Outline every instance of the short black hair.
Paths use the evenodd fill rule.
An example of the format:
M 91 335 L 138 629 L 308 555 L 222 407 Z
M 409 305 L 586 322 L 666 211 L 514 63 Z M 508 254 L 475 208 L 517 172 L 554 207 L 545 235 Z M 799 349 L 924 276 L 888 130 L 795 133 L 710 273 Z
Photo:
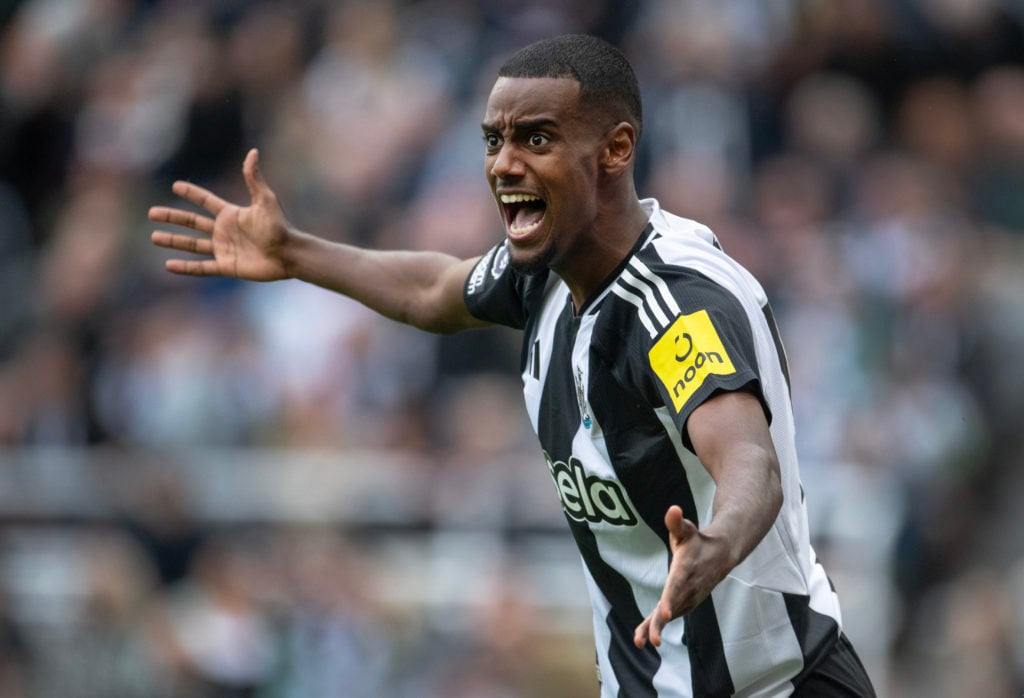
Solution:
M 500 66 L 497 76 L 509 78 L 572 78 L 580 84 L 580 99 L 590 105 L 608 111 L 614 120 L 631 122 L 639 136 L 642 126 L 642 104 L 638 82 L 632 66 L 620 50 L 605 40 L 585 34 L 566 34 L 539 40 L 519 50 Z

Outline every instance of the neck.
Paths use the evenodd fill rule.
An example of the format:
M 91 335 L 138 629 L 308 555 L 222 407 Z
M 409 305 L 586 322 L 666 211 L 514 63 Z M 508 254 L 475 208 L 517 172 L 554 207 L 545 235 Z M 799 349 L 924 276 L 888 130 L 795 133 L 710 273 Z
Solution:
M 635 191 L 631 191 L 631 196 L 619 206 L 602 207 L 594 221 L 591 232 L 581 240 L 580 249 L 569 255 L 573 262 L 571 268 L 553 269 L 567 285 L 570 291 L 575 309 L 579 311 L 607 278 L 629 254 L 648 221 L 648 215 L 641 207 Z

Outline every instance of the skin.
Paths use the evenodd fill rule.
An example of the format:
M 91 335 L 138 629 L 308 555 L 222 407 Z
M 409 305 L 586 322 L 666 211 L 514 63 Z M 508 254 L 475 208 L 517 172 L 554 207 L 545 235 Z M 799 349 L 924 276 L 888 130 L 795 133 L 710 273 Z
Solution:
M 486 150 L 485 173 L 506 228 L 513 263 L 522 269 L 551 268 L 567 285 L 577 310 L 628 254 L 647 221 L 632 183 L 637 135 L 629 122 L 601 123 L 579 98 L 579 85 L 574 80 L 558 78 L 498 78 L 491 93 L 482 123 Z M 250 150 L 241 169 L 252 200 L 245 207 L 226 201 L 200 186 L 178 181 L 172 191 L 209 214 L 158 206 L 148 212 L 152 221 L 191 229 L 199 236 L 158 230 L 151 235 L 154 245 L 199 256 L 191 259 L 168 259 L 165 266 L 171 273 L 200 276 L 217 275 L 260 281 L 297 278 L 348 296 L 389 318 L 433 332 L 452 332 L 484 325 L 467 311 L 462 294 L 463 285 L 478 259 L 461 260 L 441 253 L 368 250 L 331 242 L 299 231 L 285 217 L 275 195 L 261 175 L 257 150 Z M 712 520 L 700 530 L 674 505 L 664 516 L 673 556 L 661 600 L 635 631 L 636 646 L 660 645 L 666 623 L 692 611 L 728 573 L 748 555 L 773 525 L 783 501 L 778 463 L 761 403 L 746 391 L 714 395 L 693 411 L 686 425 L 693 448 L 717 484 Z M 538 195 L 547 203 L 542 223 L 528 235 L 516 235 L 509 227 L 500 195 L 512 193 Z
M 512 263 L 524 269 L 546 266 L 559 275 L 569 288 L 576 308 L 581 308 L 590 294 L 629 252 L 648 221 L 633 187 L 632 168 L 636 145 L 636 131 L 629 123 L 596 123 L 579 98 L 579 82 L 563 78 L 498 78 L 491 93 L 482 125 L 486 148 L 485 172 L 496 202 L 502 193 L 527 193 L 539 196 L 548 204 L 539 230 L 527 238 L 514 237 L 506 222 Z M 506 219 L 499 200 L 499 213 Z
M 151 221 L 190 228 L 202 237 L 158 230 L 150 238 L 156 246 L 199 255 L 201 259 L 168 259 L 165 268 L 172 273 L 199 276 L 218 275 L 257 281 L 269 281 L 296 278 L 354 298 L 388 318 L 434 332 L 447 333 L 484 325 L 469 313 L 462 299 L 462 285 L 477 260 L 461 260 L 441 253 L 368 250 L 328 241 L 299 231 L 286 220 L 277 198 L 266 183 L 259 168 L 257 149 L 248 152 L 241 170 L 252 200 L 247 207 L 226 201 L 204 188 L 180 180 L 172 185 L 174 193 L 210 213 L 212 217 L 180 209 L 157 206 L 148 210 Z
M 760 401 L 751 392 L 719 392 L 695 409 L 687 421 L 687 430 L 696 453 L 716 483 L 712 520 L 700 530 L 683 516 L 680 506 L 671 506 L 665 516 L 673 556 L 663 594 L 656 607 L 635 630 L 634 643 L 640 649 L 648 642 L 660 647 L 664 627 L 670 621 L 693 611 L 723 578 L 752 551 L 773 525 L 783 501 L 778 460 Z

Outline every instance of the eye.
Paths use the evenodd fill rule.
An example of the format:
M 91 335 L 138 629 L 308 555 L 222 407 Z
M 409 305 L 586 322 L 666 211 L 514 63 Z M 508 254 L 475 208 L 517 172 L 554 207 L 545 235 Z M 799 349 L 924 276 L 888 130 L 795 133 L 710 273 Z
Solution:
M 487 148 L 491 150 L 497 149 L 501 144 L 501 140 L 499 135 L 495 133 L 485 133 L 483 137 Z
M 534 147 L 540 147 L 546 145 L 549 141 L 548 137 L 541 133 L 534 133 L 530 135 L 529 140 L 530 145 Z

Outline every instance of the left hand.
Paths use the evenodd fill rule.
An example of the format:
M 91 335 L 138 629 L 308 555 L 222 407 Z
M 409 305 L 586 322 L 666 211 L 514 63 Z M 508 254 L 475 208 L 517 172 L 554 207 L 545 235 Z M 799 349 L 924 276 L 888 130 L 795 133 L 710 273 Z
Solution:
M 665 523 L 668 529 L 672 559 L 662 596 L 654 609 L 635 630 L 634 643 L 639 648 L 643 648 L 648 640 L 656 647 L 661 646 L 663 629 L 667 623 L 676 618 L 689 614 L 706 598 L 732 567 L 729 560 L 729 547 L 726 542 L 709 536 L 701 532 L 694 523 L 684 518 L 680 506 L 671 506 L 666 514 Z

